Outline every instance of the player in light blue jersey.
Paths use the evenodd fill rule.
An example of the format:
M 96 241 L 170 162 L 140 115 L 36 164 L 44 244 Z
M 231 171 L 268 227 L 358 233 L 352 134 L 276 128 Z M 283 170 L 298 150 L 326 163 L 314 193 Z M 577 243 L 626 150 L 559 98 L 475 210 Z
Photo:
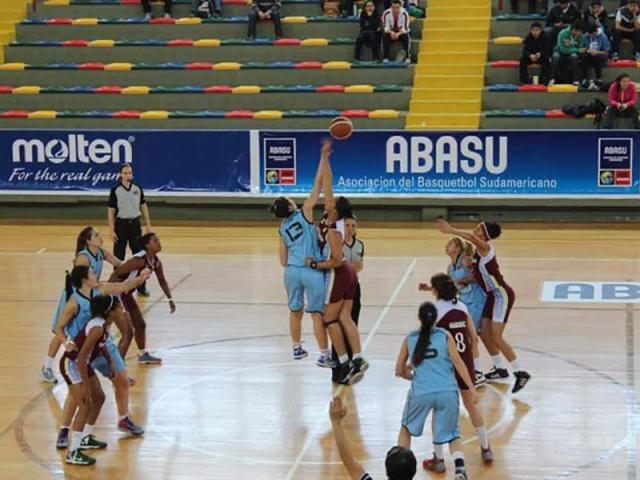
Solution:
M 56 335 L 67 351 L 75 350 L 76 346 L 72 340 L 85 328 L 91 317 L 91 299 L 98 295 L 118 295 L 136 288 L 143 283 L 151 274 L 150 270 L 143 271 L 139 276 L 120 283 L 100 283 L 92 269 L 88 265 L 74 267 L 70 274 L 70 279 L 73 290 L 61 313 L 56 326 Z M 143 430 L 131 422 L 128 416 L 128 408 L 129 398 L 128 393 L 129 383 L 125 364 L 112 340 L 105 345 L 110 357 L 106 360 L 102 354 L 92 363 L 92 367 L 99 371 L 106 377 L 113 381 L 119 417 L 118 428 L 138 436 Z M 68 443 L 69 428 L 77 407 L 76 402 L 68 395 L 63 407 L 62 423 L 56 444 L 57 448 L 66 448 Z
M 468 480 L 460 439 L 458 386 L 454 373 L 454 369 L 466 384 L 475 403 L 477 398 L 473 382 L 450 334 L 445 330 L 434 326 L 438 317 L 438 311 L 432 303 L 426 301 L 419 307 L 418 318 L 422 328 L 410 333 L 404 341 L 396 363 L 396 376 L 410 380 L 411 386 L 406 399 L 398 441 L 399 446 L 407 449 L 411 448 L 411 438 L 421 436 L 428 416 L 433 409 L 434 414 L 432 423 L 434 448 L 441 450 L 435 453 L 438 458 L 442 458 L 443 445 L 448 443 L 455 463 L 455 480 Z M 431 459 L 425 461 L 423 465 L 426 469 Z
M 323 166 L 330 152 L 330 143 L 325 142 L 322 147 L 320 160 L 312 190 L 303 203 L 302 208 L 298 208 L 294 201 L 288 197 L 278 197 L 270 207 L 271 212 L 282 221 L 279 231 L 279 257 L 281 266 L 285 268 L 284 279 L 288 300 L 290 333 L 293 346 L 293 356 L 296 360 L 304 358 L 309 355 L 301 346 L 302 329 L 301 325 L 306 294 L 306 311 L 312 315 L 314 332 L 320 353 L 317 364 L 323 367 L 332 367 L 328 345 L 328 339 L 322 317 L 324 306 L 325 288 L 323 272 L 305 265 L 305 258 L 310 257 L 318 261 L 322 260 L 321 253 L 318 244 L 318 236 L 313 217 L 313 210 L 317 203 L 321 192 Z
M 99 231 L 95 227 L 89 226 L 83 229 L 77 237 L 75 254 L 73 266 L 90 266 L 99 281 L 103 267 L 105 261 L 117 268 L 122 262 L 111 253 L 102 249 L 103 243 L 103 239 Z M 55 335 L 58 319 L 66 303 L 69 299 L 73 292 L 70 283 L 69 273 L 67 272 L 65 279 L 66 286 L 61 293 L 57 309 L 54 315 L 52 326 L 52 330 L 54 334 L 49 346 L 47 357 L 41 369 L 42 376 L 44 381 L 50 383 L 57 383 L 57 379 L 53 370 L 53 361 L 61 346 L 59 339 Z M 124 324 L 124 329 L 123 338 L 127 335 L 126 328 L 128 324 Z M 128 335 L 132 334 L 129 330 Z

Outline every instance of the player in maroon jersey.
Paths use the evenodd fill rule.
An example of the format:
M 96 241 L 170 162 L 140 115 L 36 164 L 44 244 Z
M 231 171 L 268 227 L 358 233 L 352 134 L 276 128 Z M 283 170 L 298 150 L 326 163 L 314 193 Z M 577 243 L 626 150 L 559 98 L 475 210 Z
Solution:
M 90 363 L 95 360 L 101 354 L 111 361 L 106 345 L 109 334 L 109 327 L 118 315 L 119 302 L 116 296 L 99 295 L 91 299 L 91 318 L 84 328 L 65 346 L 66 350 L 60 361 L 60 371 L 78 407 L 72 426 L 73 430 L 69 449 L 66 458 L 66 463 L 85 466 L 95 464 L 96 460 L 86 455 L 83 451 L 89 449 L 102 449 L 107 447 L 107 443 L 96 440 L 93 434 L 93 428 L 105 399 L 100 383 Z
M 164 275 L 162 263 L 157 255 L 162 249 L 159 237 L 154 233 L 149 233 L 141 236 L 143 250 L 135 254 L 131 258 L 115 269 L 109 280 L 113 282 L 136 277 L 140 271 L 146 268 L 154 272 L 165 295 L 169 301 L 170 313 L 174 313 L 176 308 L 171 295 L 171 291 Z M 161 359 L 151 355 L 146 348 L 146 324 L 141 311 L 133 295 L 134 291 L 132 290 L 121 295 L 121 301 L 130 318 L 134 332 L 134 337 L 139 350 L 138 364 L 161 364 Z
M 478 339 L 473 322 L 465 305 L 457 300 L 458 291 L 452 278 L 448 275 L 442 273 L 433 276 L 430 281 L 430 289 L 436 297 L 435 305 L 438 313 L 438 317 L 435 326 L 445 329 L 451 334 L 457 349 L 467 369 L 470 378 L 474 378 L 475 373 L 473 353 L 474 345 L 477 346 Z M 493 455 L 490 445 L 483 417 L 464 381 L 456 371 L 456 378 L 464 404 L 481 443 L 481 456 L 484 463 L 492 463 Z M 446 470 L 443 458 L 442 445 L 434 445 L 434 458 L 423 462 L 426 469 L 442 473 Z
M 482 321 L 481 335 L 484 343 L 491 356 L 494 363 L 493 369 L 485 375 L 488 380 L 505 379 L 509 377 L 508 371 L 500 355 L 502 353 L 510 363 L 515 377 L 515 382 L 511 392 L 515 393 L 523 388 L 531 378 L 529 373 L 523 370 L 514 350 L 504 338 L 503 334 L 513 306 L 515 301 L 515 293 L 502 276 L 494 248 L 490 241 L 499 237 L 501 233 L 501 228 L 499 224 L 491 222 L 483 222 L 478 224 L 471 233 L 456 229 L 443 219 L 438 219 L 437 226 L 442 233 L 455 235 L 471 242 L 475 247 L 475 261 L 473 272 L 476 279 L 487 294 Z
M 351 317 L 351 312 L 358 281 L 356 273 L 350 263 L 344 261 L 343 244 L 344 218 L 352 215 L 350 202 L 345 197 L 333 198 L 333 178 L 329 160 L 331 149 L 331 141 L 326 139 L 323 143 L 323 151 L 328 151 L 323 174 L 323 187 L 325 198 L 325 212 L 319 224 L 319 241 L 323 256 L 326 260 L 319 262 L 307 257 L 306 264 L 312 268 L 326 270 L 326 298 L 323 318 L 334 348 L 338 356 L 339 365 L 333 372 L 333 380 L 342 384 L 353 384 L 358 382 L 368 368 L 368 363 L 362 358 L 360 336 L 358 329 Z M 348 341 L 353 353 L 353 360 L 349 360 L 346 343 Z

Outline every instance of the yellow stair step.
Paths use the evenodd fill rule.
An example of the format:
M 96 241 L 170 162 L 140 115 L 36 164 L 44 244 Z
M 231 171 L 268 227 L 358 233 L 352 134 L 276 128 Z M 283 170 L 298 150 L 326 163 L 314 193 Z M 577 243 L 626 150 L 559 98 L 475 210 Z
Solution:
M 437 100 L 411 100 L 410 105 L 410 113 L 454 113 L 479 114 L 481 110 L 481 99 L 471 100 L 458 100 L 454 99 L 444 100 Z
M 464 5 L 464 8 L 454 3 L 452 6 L 442 7 L 437 7 L 429 6 L 427 12 L 427 17 L 431 19 L 452 18 L 457 19 L 459 23 L 461 20 L 460 15 L 462 9 L 466 18 L 469 17 L 475 19 L 491 16 L 491 10 L 490 6 L 480 6 L 482 7 Z
M 476 64 L 472 65 L 458 64 L 445 64 L 433 62 L 428 64 L 424 63 L 420 63 L 415 66 L 415 75 L 484 75 L 485 65 L 487 64 Z
M 406 129 L 414 130 L 433 129 L 478 129 L 480 120 L 479 115 L 471 114 L 409 114 L 407 118 Z
M 482 52 L 465 52 L 461 53 L 441 52 L 420 52 L 418 56 L 418 60 L 420 63 L 425 62 L 449 65 L 453 64 L 456 65 L 469 65 L 478 64 L 485 65 L 487 58 L 487 51 Z
M 443 88 L 481 88 L 484 84 L 484 79 L 482 75 L 464 75 L 454 76 L 444 74 L 446 75 L 415 75 L 414 80 L 414 87 Z
M 452 39 L 465 40 L 486 39 L 487 35 L 487 29 L 470 29 L 452 28 L 450 29 L 442 28 L 423 29 L 423 38 L 426 42 L 437 40 L 447 40 Z
M 420 43 L 420 52 L 437 52 L 450 53 L 485 52 L 488 50 L 488 45 L 485 39 L 461 40 L 436 40 L 426 39 Z
M 451 102 L 456 103 L 462 101 L 477 101 L 481 93 L 482 87 L 476 88 L 450 88 L 448 89 L 428 87 L 421 87 L 415 88 L 412 89 L 411 101 L 431 101 L 437 99 L 438 102 Z
M 463 18 L 432 18 L 428 16 L 423 23 L 423 32 L 427 32 L 433 28 L 442 29 L 459 29 L 461 25 L 472 25 L 474 29 L 489 29 L 491 18 L 490 16 L 474 18 L 473 17 Z

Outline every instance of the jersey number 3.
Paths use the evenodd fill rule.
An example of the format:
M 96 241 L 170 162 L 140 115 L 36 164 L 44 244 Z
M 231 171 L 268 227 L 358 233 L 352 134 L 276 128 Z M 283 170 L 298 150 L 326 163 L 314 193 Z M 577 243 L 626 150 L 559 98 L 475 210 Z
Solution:
M 299 222 L 295 222 L 285 230 L 285 231 L 291 242 L 293 242 L 302 236 L 304 232 L 303 233 L 303 228 L 301 223 Z

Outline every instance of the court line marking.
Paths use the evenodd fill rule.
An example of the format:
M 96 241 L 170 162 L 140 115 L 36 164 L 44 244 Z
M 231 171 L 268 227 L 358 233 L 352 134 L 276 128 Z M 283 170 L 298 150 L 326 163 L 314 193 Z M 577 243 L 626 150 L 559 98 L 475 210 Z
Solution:
M 35 255 L 39 255 L 47 251 L 47 249 L 48 248 L 44 247 L 35 252 Z
M 395 289 L 381 312 L 362 345 L 362 353 L 364 353 L 383 322 L 388 314 L 393 304 L 399 295 L 418 262 L 418 258 L 413 258 L 397 285 Z M 307 454 L 313 443 L 318 441 L 317 436 L 321 428 L 327 421 L 328 416 L 325 408 L 322 412 L 322 414 L 307 432 L 306 438 L 299 453 L 295 458 L 291 466 L 284 477 L 284 480 L 291 480 L 303 461 L 305 455 Z M 335 396 L 339 396 L 344 386 L 341 384 L 335 392 Z
M 565 256 L 557 257 L 526 257 L 508 256 L 504 255 L 500 257 L 501 261 L 522 261 L 545 262 L 592 262 L 596 263 L 609 262 L 640 263 L 640 258 L 614 258 L 570 257 Z M 181 257 L 205 257 L 239 259 L 273 259 L 278 258 L 277 255 L 267 254 L 223 254 L 201 253 L 163 253 L 162 258 Z M 431 260 L 442 262 L 447 258 L 444 256 L 404 256 L 400 255 L 392 256 L 382 256 L 369 255 L 367 259 L 387 259 L 385 260 L 404 259 Z M 24 251 L 0 250 L 0 255 L 33 255 L 33 251 Z M 70 252 L 51 252 L 50 250 L 49 255 L 63 255 L 68 256 Z
M 626 309 L 625 331 L 626 343 L 625 367 L 628 387 L 631 391 L 635 391 L 635 333 L 634 318 L 632 304 L 628 303 L 625 305 Z M 638 410 L 634 410 L 632 402 L 627 401 L 627 430 L 628 434 L 627 455 L 628 470 L 627 475 L 627 480 L 636 480 L 637 476 L 637 454 L 636 445 L 637 433 L 640 422 Z

